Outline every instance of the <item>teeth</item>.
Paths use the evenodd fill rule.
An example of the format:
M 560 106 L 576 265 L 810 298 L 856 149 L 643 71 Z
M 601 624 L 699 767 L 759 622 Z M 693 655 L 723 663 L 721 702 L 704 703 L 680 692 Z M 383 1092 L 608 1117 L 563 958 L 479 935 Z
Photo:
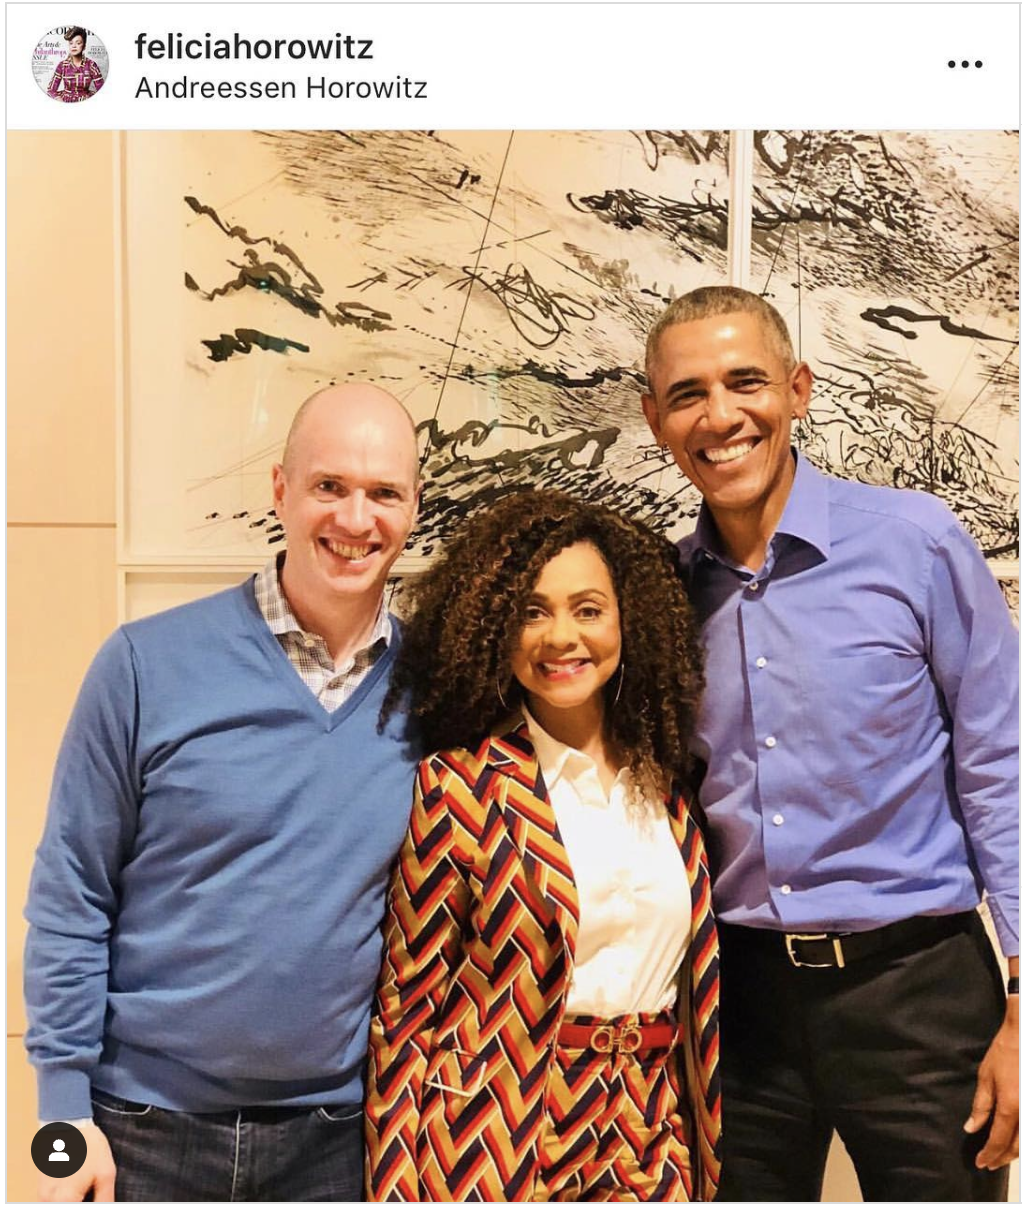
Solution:
M 540 665 L 542 670 L 547 673 L 554 673 L 575 670 L 581 667 L 587 663 L 587 659 L 577 659 L 569 662 L 549 663 L 541 663 Z
M 326 541 L 327 545 L 331 552 L 337 555 L 353 561 L 361 560 L 368 556 L 372 549 L 372 545 L 361 545 L 355 546 L 333 541 Z
M 703 450 L 705 458 L 713 464 L 726 463 L 740 458 L 751 452 L 754 446 L 752 442 L 747 442 L 735 445 L 724 448 L 708 448 Z

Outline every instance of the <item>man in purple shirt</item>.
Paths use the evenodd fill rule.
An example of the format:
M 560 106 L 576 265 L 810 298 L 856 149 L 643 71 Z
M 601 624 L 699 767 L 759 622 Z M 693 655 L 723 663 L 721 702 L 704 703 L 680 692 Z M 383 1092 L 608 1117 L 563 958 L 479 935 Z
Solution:
M 654 435 L 705 498 L 696 530 L 679 544 L 683 569 L 703 625 L 708 683 L 694 750 L 707 769 L 701 788 L 716 873 L 714 893 L 722 950 L 723 1200 L 818 1200 L 830 1138 L 836 1128 L 851 1155 L 866 1200 L 1004 1200 L 1009 1160 L 1018 1154 L 1018 640 L 1006 607 L 979 550 L 942 503 L 930 495 L 826 478 L 790 446 L 791 421 L 806 416 L 812 385 L 811 369 L 795 360 L 786 326 L 771 305 L 743 289 L 698 288 L 672 303 L 648 336 L 644 412 Z M 984 891 L 1009 972 L 1008 994 L 976 908 Z

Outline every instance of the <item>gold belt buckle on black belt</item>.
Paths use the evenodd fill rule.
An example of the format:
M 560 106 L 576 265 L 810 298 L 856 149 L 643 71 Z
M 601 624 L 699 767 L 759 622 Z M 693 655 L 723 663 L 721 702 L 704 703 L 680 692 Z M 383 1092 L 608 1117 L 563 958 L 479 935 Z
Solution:
M 835 967 L 842 969 L 846 966 L 840 937 L 826 934 L 793 934 L 785 933 L 784 938 L 788 956 L 793 966 L 803 968 L 830 968 Z M 834 962 L 822 963 L 808 963 L 800 961 L 797 956 L 793 945 L 795 941 L 830 942 L 833 946 Z

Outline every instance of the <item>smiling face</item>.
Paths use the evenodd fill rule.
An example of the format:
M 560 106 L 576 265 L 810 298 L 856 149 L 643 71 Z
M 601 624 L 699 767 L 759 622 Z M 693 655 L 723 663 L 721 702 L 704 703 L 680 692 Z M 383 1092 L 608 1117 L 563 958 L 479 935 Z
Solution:
M 795 472 L 790 449 L 791 421 L 806 415 L 813 378 L 806 364 L 788 367 L 775 340 L 755 314 L 738 312 L 670 325 L 661 336 L 650 372 L 650 393 L 643 397 L 644 413 L 656 439 L 669 447 L 680 469 L 701 492 L 719 524 L 749 523 L 761 526 L 779 521 Z
M 557 733 L 557 715 L 570 711 L 600 719 L 603 713 L 603 688 L 620 664 L 622 643 L 619 606 L 608 566 L 597 549 L 591 543 L 578 543 L 565 548 L 544 565 L 531 595 L 517 648 L 510 659 L 513 674 L 525 691 L 530 711 L 547 731 Z
M 281 581 L 289 601 L 302 623 L 319 632 L 317 617 L 329 617 L 338 604 L 367 596 L 381 600 L 389 569 L 405 544 L 418 512 L 417 458 L 413 427 L 394 399 L 373 387 L 349 386 L 323 392 L 311 402 L 290 439 L 284 464 L 273 467 L 273 490 L 276 513 L 285 530 L 288 547 Z

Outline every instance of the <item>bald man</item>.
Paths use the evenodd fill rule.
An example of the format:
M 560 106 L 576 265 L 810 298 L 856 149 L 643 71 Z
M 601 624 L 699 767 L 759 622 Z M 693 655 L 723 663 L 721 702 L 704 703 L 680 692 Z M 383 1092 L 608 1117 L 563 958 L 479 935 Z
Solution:
M 41 1121 L 73 1121 L 88 1139 L 83 1169 L 64 1179 L 40 1177 L 42 1200 L 166 1200 L 359 1200 L 362 1196 L 362 1094 L 370 1007 L 381 960 L 380 927 L 390 866 L 406 829 L 415 761 L 399 723 L 378 734 L 377 720 L 400 633 L 383 603 L 386 578 L 416 519 L 419 490 L 414 425 L 396 398 L 370 385 L 349 385 L 321 391 L 301 406 L 272 479 L 275 508 L 287 536 L 287 549 L 242 586 L 122 627 L 104 644 L 85 678 L 57 762 L 46 829 L 37 854 L 27 909 L 26 990 L 30 1022 L 26 1042 L 38 1076 Z

